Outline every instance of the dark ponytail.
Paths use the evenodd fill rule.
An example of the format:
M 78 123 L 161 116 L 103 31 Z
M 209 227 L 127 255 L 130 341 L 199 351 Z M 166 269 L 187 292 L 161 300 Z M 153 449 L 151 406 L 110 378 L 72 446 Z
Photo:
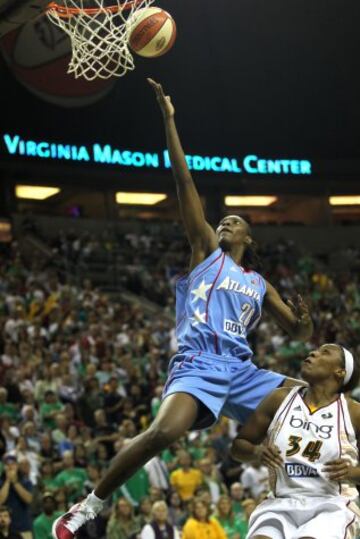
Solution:
M 262 267 L 262 263 L 258 253 L 258 244 L 253 240 L 246 248 L 244 252 L 242 261 L 242 265 L 246 270 L 250 270 L 261 271 Z M 250 234 L 250 228 L 249 231 Z

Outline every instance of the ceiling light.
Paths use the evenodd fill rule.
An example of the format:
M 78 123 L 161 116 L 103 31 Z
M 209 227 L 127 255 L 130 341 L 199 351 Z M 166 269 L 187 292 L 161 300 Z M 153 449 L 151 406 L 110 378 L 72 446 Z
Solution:
M 16 185 L 15 191 L 17 198 L 29 199 L 38 200 L 44 200 L 60 192 L 60 188 L 55 187 L 35 186 L 27 185 Z
M 356 205 L 360 205 L 360 195 L 354 195 L 350 196 L 333 196 L 329 197 L 329 201 L 330 205 L 335 206 L 345 206 Z
M 238 207 L 247 206 L 268 206 L 272 204 L 277 201 L 277 197 L 271 196 L 225 196 L 225 206 L 234 206 Z
M 119 204 L 144 205 L 154 205 L 166 199 L 167 195 L 166 194 L 152 193 L 146 193 L 116 192 L 116 202 Z

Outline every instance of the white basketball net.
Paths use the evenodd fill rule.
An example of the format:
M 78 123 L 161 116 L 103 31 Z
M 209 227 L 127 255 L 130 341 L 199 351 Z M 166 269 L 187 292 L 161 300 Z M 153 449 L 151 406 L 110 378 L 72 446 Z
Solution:
M 139 0 L 131 1 L 111 0 L 111 7 L 109 0 L 59 0 L 48 5 L 47 14 L 51 21 L 65 31 L 70 36 L 72 47 L 72 56 L 69 66 L 68 72 L 74 74 L 75 78 L 82 77 L 90 81 L 98 78 L 107 79 L 115 76 L 119 78 L 135 68 L 134 59 L 128 45 L 131 22 L 139 9 L 149 7 L 155 0 Z

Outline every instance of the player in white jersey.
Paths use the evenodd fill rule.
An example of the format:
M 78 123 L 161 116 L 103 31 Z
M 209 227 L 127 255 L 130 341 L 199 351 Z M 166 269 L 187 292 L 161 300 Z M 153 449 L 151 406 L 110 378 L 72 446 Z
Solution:
M 359 368 L 350 352 L 338 344 L 325 344 L 305 358 L 301 369 L 302 377 L 310 385 L 301 387 L 277 389 L 265 398 L 240 431 L 232 446 L 232 457 L 243 462 L 261 462 L 269 467 L 271 494 L 251 515 L 247 539 L 355 539 L 360 530 L 360 511 L 357 504 L 358 492 L 355 485 L 360 483 L 359 452 L 357 442 L 360 437 L 360 404 L 343 395 L 358 385 L 360 373 Z

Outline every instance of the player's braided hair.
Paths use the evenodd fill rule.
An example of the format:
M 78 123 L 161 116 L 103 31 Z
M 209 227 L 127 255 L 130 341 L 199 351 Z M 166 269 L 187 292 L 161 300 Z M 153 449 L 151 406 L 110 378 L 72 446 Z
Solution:
M 242 265 L 245 269 L 258 271 L 261 270 L 262 263 L 258 253 L 258 244 L 252 239 L 251 243 L 245 249 L 242 261 Z M 248 235 L 252 238 L 251 227 L 247 222 L 248 230 Z

